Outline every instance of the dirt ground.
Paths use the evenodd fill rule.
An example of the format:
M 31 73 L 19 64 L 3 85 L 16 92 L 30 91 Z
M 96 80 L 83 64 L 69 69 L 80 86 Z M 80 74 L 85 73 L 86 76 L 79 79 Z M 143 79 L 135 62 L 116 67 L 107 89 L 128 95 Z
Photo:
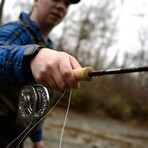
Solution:
M 126 124 L 120 123 L 119 121 L 115 121 L 107 119 L 98 119 L 100 118 L 95 119 L 92 117 L 80 114 L 70 111 L 68 117 L 66 125 L 64 132 L 62 144 L 62 148 L 148 148 L 148 128 L 144 127 L 135 126 L 131 126 Z M 43 126 L 43 132 L 44 140 L 46 148 L 59 148 L 60 137 L 64 119 L 66 111 L 59 108 L 57 108 L 51 112 L 45 120 Z M 31 142 L 29 138 L 25 140 L 25 147 L 23 148 L 31 148 Z

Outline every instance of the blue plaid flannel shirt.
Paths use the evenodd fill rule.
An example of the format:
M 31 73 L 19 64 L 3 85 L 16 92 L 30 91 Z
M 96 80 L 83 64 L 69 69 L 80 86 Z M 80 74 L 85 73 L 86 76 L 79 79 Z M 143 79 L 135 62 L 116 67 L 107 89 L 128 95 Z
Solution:
M 26 24 L 20 24 L 22 23 L 18 22 L 17 21 L 5 24 L 1 24 L 0 27 L 0 84 L 7 82 L 14 82 L 19 83 L 23 82 L 28 79 L 32 78 L 32 75 L 30 71 L 29 76 L 27 72 L 25 74 L 24 72 L 22 64 L 23 58 L 23 53 L 30 45 L 35 43 L 33 37 L 28 30 L 29 30 L 33 31 L 37 38 L 38 38 L 44 42 L 45 42 L 46 47 L 53 49 L 54 49 L 54 47 L 53 43 L 50 39 L 49 37 L 47 41 L 45 41 L 37 26 L 34 22 L 29 19 L 29 15 L 25 13 L 22 12 L 20 15 L 20 20 L 21 20 Z M 40 129 L 35 135 L 31 136 L 32 141 L 38 141 L 42 139 L 42 135 L 41 128 Z
M 44 42 L 45 42 L 47 48 L 55 49 L 54 48 L 53 42 L 52 42 L 49 37 L 47 41 L 45 41 L 42 35 L 38 29 L 37 25 L 29 19 L 29 15 L 24 13 L 21 13 L 20 18 L 20 20 L 24 21 L 25 25 L 22 24 L 18 22 L 13 22 L 6 24 L 1 24 L 0 27 L 0 84 L 4 82 L 16 82 L 18 83 L 23 82 L 28 79 L 32 77 L 32 74 L 28 75 L 28 73 L 23 72 L 23 68 L 22 64 L 23 58 L 23 53 L 26 48 L 28 48 L 29 45 L 34 44 L 34 39 L 33 37 L 28 30 L 31 30 L 37 37 L 38 38 Z

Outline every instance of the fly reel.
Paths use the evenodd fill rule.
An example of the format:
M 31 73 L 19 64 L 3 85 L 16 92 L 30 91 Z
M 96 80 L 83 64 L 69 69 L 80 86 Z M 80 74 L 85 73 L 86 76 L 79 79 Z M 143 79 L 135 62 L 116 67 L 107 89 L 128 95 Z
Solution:
M 35 84 L 31 85 L 26 85 L 21 91 L 19 98 L 19 112 L 23 118 L 28 119 L 32 118 L 37 119 L 43 117 L 43 114 L 44 116 L 46 112 L 47 113 L 49 106 L 49 96 L 47 88 L 46 88 L 42 85 L 38 84 Z

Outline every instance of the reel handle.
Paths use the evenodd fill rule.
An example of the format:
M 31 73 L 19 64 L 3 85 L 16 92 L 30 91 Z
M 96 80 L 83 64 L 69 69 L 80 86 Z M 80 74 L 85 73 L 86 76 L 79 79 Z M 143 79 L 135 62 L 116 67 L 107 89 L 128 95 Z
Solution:
M 90 72 L 95 70 L 91 67 L 83 67 L 85 68 L 75 69 L 73 71 L 75 76 L 78 81 L 90 81 L 94 78 L 92 77 L 91 77 L 87 74 Z

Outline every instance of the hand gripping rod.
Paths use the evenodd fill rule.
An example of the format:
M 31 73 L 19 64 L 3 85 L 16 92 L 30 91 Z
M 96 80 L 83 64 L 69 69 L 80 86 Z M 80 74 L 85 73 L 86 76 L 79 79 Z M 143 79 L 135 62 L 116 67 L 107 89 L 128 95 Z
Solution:
M 127 73 L 142 72 L 148 72 L 148 66 L 143 66 L 145 67 L 139 67 L 123 68 L 112 69 L 102 70 L 95 70 L 91 67 L 86 67 L 79 69 L 74 69 L 73 71 L 75 76 L 78 81 L 91 81 L 93 79 L 94 75 L 95 77 L 100 76 L 106 75 L 121 74 Z

